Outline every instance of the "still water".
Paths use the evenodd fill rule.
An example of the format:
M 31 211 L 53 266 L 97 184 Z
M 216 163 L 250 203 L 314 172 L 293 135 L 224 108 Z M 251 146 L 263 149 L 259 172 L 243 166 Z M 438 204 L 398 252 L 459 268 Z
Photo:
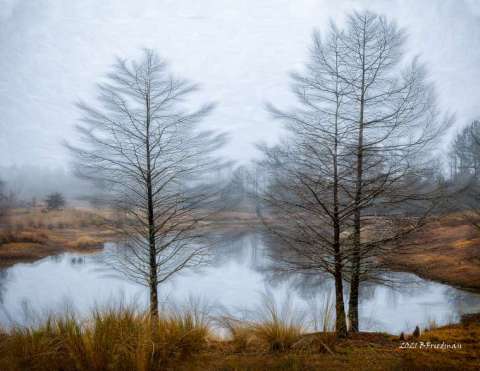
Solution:
M 122 279 L 109 273 L 101 259 L 112 248 L 107 245 L 105 251 L 87 255 L 68 253 L 43 259 L 34 263 L 20 263 L 0 272 L 0 322 L 6 325 L 10 323 L 25 323 L 30 319 L 32 311 L 37 314 L 62 309 L 66 306 L 73 307 L 78 313 L 87 313 L 90 309 L 121 297 L 129 303 L 136 302 L 140 305 L 146 305 L 147 289 L 141 286 Z M 179 274 L 159 289 L 163 300 L 183 302 L 195 298 L 206 301 L 216 308 L 222 307 L 231 313 L 248 309 L 255 311 L 267 291 L 280 304 L 288 301 L 296 308 L 311 307 L 312 300 L 323 301 L 330 295 L 330 285 L 323 285 L 314 290 L 298 290 L 288 281 L 272 283 L 259 268 L 265 259 L 260 240 L 255 235 L 239 236 L 236 241 L 216 250 L 212 263 L 204 267 Z M 480 312 L 480 295 L 469 293 L 441 284 L 420 279 L 411 274 L 401 273 L 401 278 L 408 282 L 401 289 L 377 285 L 364 288 L 360 307 L 361 331 L 384 331 L 397 334 L 403 331 L 411 331 L 417 324 L 424 328 L 431 321 L 441 324 L 457 321 L 462 313 Z

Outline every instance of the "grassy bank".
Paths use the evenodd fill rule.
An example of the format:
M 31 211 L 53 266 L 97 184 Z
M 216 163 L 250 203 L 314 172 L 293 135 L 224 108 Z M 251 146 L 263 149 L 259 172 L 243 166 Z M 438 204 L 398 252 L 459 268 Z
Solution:
M 480 325 L 478 319 L 461 324 L 429 329 L 417 338 L 407 337 L 408 344 L 418 344 L 416 349 L 401 348 L 403 343 L 398 336 L 378 333 L 360 333 L 338 341 L 332 332 L 306 333 L 298 322 L 291 321 L 275 312 L 267 310 L 268 315 L 256 321 L 225 321 L 225 317 L 215 318 L 197 307 L 164 311 L 153 331 L 151 322 L 145 314 L 125 306 L 112 309 L 96 310 L 82 320 L 71 314 L 51 317 L 34 326 L 23 327 L 18 326 L 0 331 L 0 369 L 8 371 L 27 370 L 76 370 L 246 370 L 422 370 L 472 370 L 480 368 Z M 436 349 L 426 344 L 443 344 L 460 344 L 462 349 Z M 218 324 L 223 322 L 226 335 L 219 336 Z
M 89 252 L 96 251 L 107 241 L 115 239 L 115 235 L 105 221 L 114 217 L 113 212 L 108 210 L 80 209 L 69 209 L 45 212 L 38 209 L 14 209 L 5 225 L 0 225 L 0 266 L 9 266 L 19 262 L 33 261 L 66 251 Z M 465 215 L 454 214 L 435 219 L 419 232 L 408 237 L 408 247 L 404 252 L 385 257 L 385 263 L 393 270 L 411 272 L 425 278 L 473 291 L 480 292 L 480 234 L 476 228 L 466 220 Z M 204 228 L 216 228 L 233 232 L 253 230 L 259 222 L 255 215 L 247 212 L 222 212 L 201 223 Z
M 440 282 L 472 291 L 480 292 L 480 232 L 468 220 L 463 214 L 451 214 L 437 219 L 428 224 L 425 228 L 409 237 L 408 243 L 412 246 L 407 248 L 406 252 L 392 255 L 386 258 L 386 262 L 392 269 L 411 272 L 421 277 Z
M 46 211 L 38 208 L 36 209 L 16 209 L 11 212 L 6 223 L 0 227 L 0 266 L 9 266 L 19 262 L 34 261 L 47 256 L 56 254 L 66 251 L 75 251 L 86 252 L 97 251 L 104 243 L 114 237 L 112 231 L 106 228 L 105 219 L 111 217 L 110 211 L 95 211 L 87 209 L 69 209 L 54 211 Z
M 67 251 L 72 251 L 88 253 L 96 251 L 103 246 L 104 242 L 111 241 L 116 238 L 116 232 L 110 228 L 116 217 L 114 211 L 107 209 L 98 210 L 89 208 L 69 208 L 61 210 L 47 211 L 41 208 L 13 209 L 4 224 L 0 224 L 0 267 L 10 266 L 19 262 L 31 262 L 47 256 L 58 254 Z M 216 229 L 233 233 L 252 230 L 258 221 L 252 214 L 244 212 L 224 212 L 213 215 L 200 223 L 201 228 Z

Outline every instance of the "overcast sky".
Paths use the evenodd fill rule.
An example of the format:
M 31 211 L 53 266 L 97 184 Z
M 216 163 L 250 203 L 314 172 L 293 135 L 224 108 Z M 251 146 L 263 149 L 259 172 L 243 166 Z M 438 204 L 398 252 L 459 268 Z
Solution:
M 301 67 L 306 58 L 313 28 L 324 29 L 330 18 L 341 22 L 345 14 L 355 9 L 369 9 L 396 20 L 409 33 L 408 48 L 425 62 L 436 85 L 441 107 L 457 114 L 456 126 L 460 127 L 480 115 L 480 0 L 289 0 L 0 0 L 0 165 L 23 164 L 37 164 L 43 166 L 66 165 L 68 160 L 61 143 L 75 135 L 73 129 L 79 113 L 73 105 L 78 99 L 91 100 L 95 94 L 95 84 L 108 70 L 115 56 L 134 57 L 142 47 L 153 48 L 168 61 L 175 74 L 200 83 L 203 88 L 198 100 L 219 102 L 217 109 L 207 120 L 207 125 L 230 133 L 230 141 L 224 153 L 244 163 L 256 155 L 254 144 L 262 139 L 272 143 L 278 138 L 279 124 L 271 120 L 264 109 L 264 102 L 270 101 L 282 106 L 290 100 L 288 73 Z

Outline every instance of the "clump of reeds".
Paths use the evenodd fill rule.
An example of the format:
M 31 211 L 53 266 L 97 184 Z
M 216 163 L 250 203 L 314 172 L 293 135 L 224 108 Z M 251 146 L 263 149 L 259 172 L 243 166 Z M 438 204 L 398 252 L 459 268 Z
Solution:
M 255 333 L 254 328 L 254 324 L 250 323 L 247 321 L 243 321 L 227 315 L 225 315 L 218 318 L 218 321 L 222 327 L 222 328 L 226 330 L 228 335 L 229 341 L 233 348 L 233 352 L 242 353 L 257 349 L 258 339 Z
M 290 350 L 295 343 L 299 340 L 303 330 L 303 322 L 301 313 L 294 310 L 288 302 L 285 303 L 283 308 L 279 308 L 275 301 L 266 297 L 263 302 L 263 307 L 260 311 L 261 315 L 258 321 L 254 326 L 254 333 L 258 338 L 267 344 L 269 350 L 274 352 Z
M 335 332 L 335 299 L 331 291 L 326 293 L 321 297 L 315 297 L 311 298 L 308 302 L 309 306 L 309 315 L 310 321 L 309 326 L 313 331 L 318 332 Z
M 206 346 L 209 332 L 207 324 L 195 309 L 187 309 L 174 313 L 162 313 L 154 324 L 144 312 L 139 312 L 128 306 L 120 305 L 119 306 L 94 310 L 87 318 L 82 320 L 72 314 L 60 316 L 50 316 L 41 325 L 18 326 L 0 331 L 0 370 L 62 370 L 67 371 L 94 370 L 142 370 L 146 371 L 163 370 L 190 360 Z
M 257 307 L 251 318 L 240 320 L 228 315 L 220 317 L 220 324 L 227 330 L 230 340 L 233 345 L 235 351 L 242 352 L 252 350 L 274 352 L 282 352 L 292 350 L 294 345 L 301 337 L 303 330 L 303 316 L 301 312 L 297 311 L 287 302 L 281 307 L 270 297 L 265 294 L 261 306 Z

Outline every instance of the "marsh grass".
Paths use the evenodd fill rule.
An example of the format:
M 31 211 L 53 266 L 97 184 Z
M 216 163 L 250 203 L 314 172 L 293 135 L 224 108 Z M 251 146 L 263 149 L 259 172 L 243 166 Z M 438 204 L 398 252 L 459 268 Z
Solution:
M 48 234 L 44 231 L 34 231 L 30 230 L 20 231 L 15 231 L 11 229 L 6 230 L 0 230 L 0 245 L 16 242 L 21 243 L 37 243 L 41 244 L 46 242 L 48 239 Z
M 98 238 L 87 236 L 81 236 L 76 239 L 67 243 L 68 247 L 74 249 L 82 249 L 99 248 L 103 246 L 104 240 L 100 238 Z
M 267 345 L 269 351 L 274 352 L 279 352 L 291 350 L 293 345 L 299 340 L 301 335 L 304 330 L 304 312 L 295 310 L 291 302 L 287 300 L 281 307 L 274 301 L 272 297 L 264 297 L 262 305 L 258 311 L 260 315 L 253 327 L 254 332 L 257 337 Z
M 219 320 L 221 326 L 227 330 L 228 338 L 236 352 L 284 352 L 291 350 L 294 344 L 299 341 L 304 331 L 304 312 L 297 309 L 287 300 L 282 305 L 278 305 L 271 295 L 265 294 L 262 299 L 261 305 L 257 306 L 253 311 L 245 312 L 250 314 L 240 319 L 228 314 L 221 316 Z
M 19 229 L 29 228 L 40 229 L 46 228 L 50 229 L 81 228 L 92 226 L 98 227 L 104 225 L 106 220 L 112 218 L 112 212 L 107 210 L 96 210 L 77 208 L 69 208 L 61 210 L 46 211 L 39 208 L 31 209 L 13 209 L 9 218 L 9 223 Z
M 209 327 L 196 308 L 192 308 L 173 313 L 162 313 L 153 332 L 151 323 L 146 313 L 137 311 L 132 306 L 119 305 L 108 308 L 94 309 L 86 319 L 80 319 L 71 313 L 63 315 L 51 315 L 39 325 L 17 326 L 2 330 L 0 334 L 0 370 L 94 370 L 164 370 L 189 361 L 208 345 Z
M 288 305 L 279 306 L 266 299 L 248 319 L 211 316 L 210 308 L 190 303 L 183 306 L 161 307 L 159 322 L 153 327 L 146 313 L 122 302 L 115 305 L 95 308 L 84 318 L 77 317 L 72 310 L 65 309 L 62 314 L 51 314 L 23 326 L 15 324 L 0 331 L 0 370 L 11 371 L 37 370 L 42 371 L 118 370 L 122 371 L 191 370 L 291 370 L 343 369 L 348 370 L 423 369 L 434 369 L 435 365 L 444 364 L 450 369 L 478 369 L 480 356 L 478 342 L 480 327 L 477 322 L 440 327 L 424 333 L 418 340 L 436 342 L 453 342 L 463 344 L 463 348 L 454 352 L 398 352 L 398 337 L 375 333 L 361 333 L 349 339 L 338 340 L 331 332 L 304 333 L 304 313 Z M 214 333 L 213 318 L 228 331 L 229 337 L 222 340 Z M 461 368 L 468 359 L 469 368 Z
M 333 332 L 335 329 L 335 299 L 332 291 L 326 293 L 321 297 L 317 297 L 311 298 L 308 302 L 309 309 L 308 313 L 310 320 L 309 325 L 312 330 L 316 331 L 329 332 Z
M 234 353 L 243 353 L 247 352 L 252 351 L 257 348 L 258 340 L 254 332 L 253 324 L 243 321 L 237 319 L 229 316 L 222 316 L 218 318 L 219 325 L 224 329 L 225 329 L 228 335 L 228 339 L 233 348 Z

